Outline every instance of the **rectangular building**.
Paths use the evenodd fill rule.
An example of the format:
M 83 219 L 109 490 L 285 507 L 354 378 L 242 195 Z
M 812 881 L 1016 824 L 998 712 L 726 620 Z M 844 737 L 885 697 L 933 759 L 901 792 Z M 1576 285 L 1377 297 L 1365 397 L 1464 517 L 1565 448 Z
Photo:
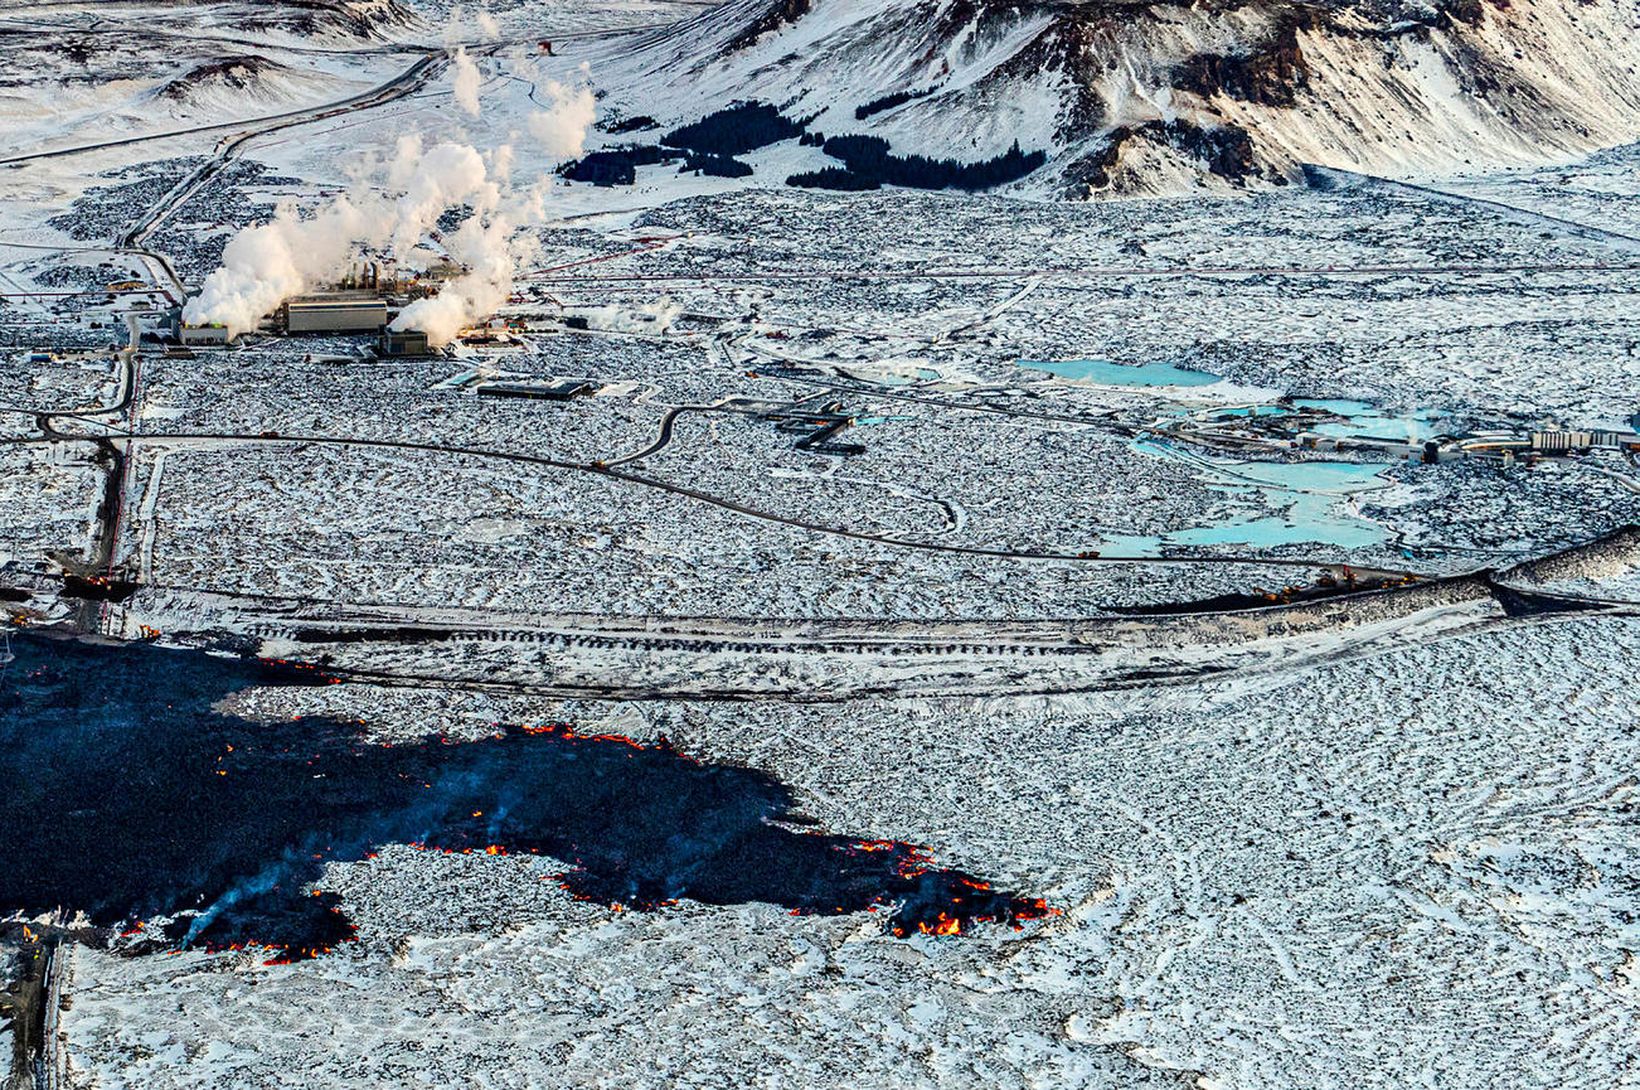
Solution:
M 302 299 L 289 301 L 283 308 L 284 325 L 288 333 L 362 333 L 379 331 L 387 323 L 387 307 L 385 301 L 378 298 L 348 299 Z
M 178 340 L 185 346 L 226 346 L 229 341 L 228 329 L 223 326 L 194 326 L 179 324 L 177 331 Z
M 517 382 L 495 381 L 482 383 L 473 388 L 479 395 L 495 397 L 517 397 L 556 401 L 567 401 L 573 398 L 593 396 L 599 390 L 597 384 L 585 380 L 567 379 L 553 382 Z
M 427 332 L 418 330 L 400 330 L 390 329 L 384 331 L 378 346 L 379 354 L 386 357 L 425 356 L 432 354 Z
M 1594 435 L 1587 431 L 1553 431 L 1534 431 L 1529 436 L 1531 450 L 1553 453 L 1588 450 L 1593 446 Z

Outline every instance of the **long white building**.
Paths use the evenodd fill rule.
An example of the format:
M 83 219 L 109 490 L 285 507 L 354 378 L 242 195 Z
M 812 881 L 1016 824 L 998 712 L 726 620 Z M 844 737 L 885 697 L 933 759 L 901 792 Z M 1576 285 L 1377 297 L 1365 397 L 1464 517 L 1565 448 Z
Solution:
M 334 333 L 357 332 L 377 332 L 385 326 L 387 321 L 387 305 L 382 299 L 369 297 L 347 298 L 302 298 L 290 300 L 281 309 L 282 323 L 288 333 L 330 332 Z

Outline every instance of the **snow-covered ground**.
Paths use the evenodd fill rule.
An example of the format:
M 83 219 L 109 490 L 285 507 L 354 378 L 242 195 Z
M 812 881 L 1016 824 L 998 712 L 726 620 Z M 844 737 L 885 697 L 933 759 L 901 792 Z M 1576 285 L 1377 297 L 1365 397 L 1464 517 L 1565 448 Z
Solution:
M 1021 187 L 1035 194 L 1174 193 L 1296 179 L 1300 164 L 1321 164 L 1400 176 L 1541 162 L 1636 138 L 1635 15 L 1633 0 L 1600 0 L 1575 7 L 1519 0 L 1509 5 L 1332 1 L 1296 9 L 1286 4 L 1022 5 L 951 0 L 817 0 L 801 3 L 737 0 L 593 64 L 610 106 L 626 116 L 652 116 L 669 128 L 738 100 L 770 101 L 829 136 L 866 133 L 888 140 L 898 153 L 974 161 L 1006 152 L 1012 144 L 1049 154 L 1051 163 Z
M 550 859 L 433 854 L 400 845 L 326 871 L 361 939 L 313 962 L 268 967 L 249 954 L 72 952 L 62 1046 L 74 1088 L 259 1086 L 1282 1087 L 1634 1086 L 1640 859 L 1632 829 L 1637 732 L 1628 667 L 1640 648 L 1633 542 L 1508 571 L 1508 586 L 1622 604 L 1526 620 L 1481 579 L 1259 614 L 1125 622 L 1117 610 L 1270 592 L 1363 567 L 1429 578 L 1520 564 L 1640 522 L 1640 479 L 1621 453 L 1520 465 L 1192 443 L 1173 427 L 1190 413 L 1279 410 L 1304 397 L 1428 434 L 1632 426 L 1640 270 L 1640 145 L 1549 166 L 1430 175 L 1428 155 L 1405 153 L 1395 182 L 1330 170 L 1309 187 L 1092 204 L 890 190 L 846 196 L 780 184 L 833 160 L 792 140 L 748 153 L 749 181 L 643 166 L 630 188 L 565 183 L 538 117 L 587 78 L 604 124 L 650 109 L 667 126 L 825 65 L 771 44 L 850 40 L 850 57 L 870 51 L 871 11 L 831 4 L 720 65 L 656 74 L 707 5 L 645 0 L 455 4 L 371 1 L 333 5 L 12 4 L 0 163 L 0 582 L 6 611 L 33 621 L 91 616 L 104 634 L 304 656 L 417 684 L 250 690 L 224 706 L 249 719 L 332 715 L 390 743 L 562 720 L 772 774 L 828 832 L 925 844 L 936 859 L 1061 910 L 1023 928 L 896 940 L 871 913 L 821 919 L 759 904 L 620 912 L 569 898 Z M 522 328 L 515 346 L 459 345 L 431 359 L 377 360 L 367 337 L 251 338 L 235 348 L 172 356 L 151 342 L 125 371 L 126 316 L 157 332 L 160 309 L 217 267 L 229 236 L 290 200 L 311 210 L 394 154 L 403 135 L 473 144 L 541 205 L 517 230 L 533 246 L 502 313 Z M 57 593 L 102 538 L 135 595 L 91 610 Z M 950 70 L 974 92 L 1040 28 L 1035 14 Z M 589 379 L 597 395 L 560 402 L 480 395 L 475 381 Z M 806 449 L 780 414 L 850 418 L 851 456 Z M 867 85 L 777 103 L 843 132 Z M 1414 57 L 1382 79 L 1434 94 L 1444 77 Z M 115 450 L 126 456 L 115 533 L 98 511 Z M 463 639 L 326 638 L 420 624 Z M 478 76 L 478 112 L 460 105 L 458 46 Z M 914 106 L 884 122 L 941 141 Z M 1291 154 L 1338 135 L 1313 115 Z M 1002 109 L 976 146 L 1008 142 Z M 646 700 L 565 699 L 649 687 Z M 887 52 L 922 64 L 913 40 Z M 629 139 L 594 129 L 589 148 Z
M 939 860 L 1046 896 L 1066 913 L 1022 932 L 982 928 L 962 939 L 895 941 L 873 919 L 794 918 L 761 906 L 615 914 L 566 899 L 537 861 L 393 852 L 325 875 L 361 924 L 361 942 L 321 961 L 271 969 L 238 955 L 133 958 L 76 950 L 73 1010 L 64 1016 L 72 1065 L 82 1085 L 571 1085 L 1124 1086 L 1178 1083 L 1233 1087 L 1622 1085 L 1631 1074 L 1636 957 L 1632 771 L 1640 742 L 1622 662 L 1640 651 L 1640 628 L 1623 619 L 1542 625 L 1293 673 L 1252 691 L 1221 685 L 1077 700 L 875 701 L 814 710 L 792 705 L 532 706 L 475 695 L 435 705 L 362 691 L 320 694 L 391 734 L 565 715 L 646 737 L 662 732 L 687 753 L 774 770 L 828 828 L 928 843 Z M 288 703 L 284 690 L 261 701 L 263 715 L 327 709 Z

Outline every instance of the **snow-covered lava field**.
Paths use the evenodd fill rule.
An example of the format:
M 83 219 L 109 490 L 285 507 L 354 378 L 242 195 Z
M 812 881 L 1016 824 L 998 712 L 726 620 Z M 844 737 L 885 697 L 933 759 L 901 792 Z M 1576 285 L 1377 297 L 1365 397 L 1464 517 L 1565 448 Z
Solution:
M 1234 178 L 1179 145 L 1143 196 L 1063 201 L 1065 158 L 1094 137 L 1040 138 L 1049 167 L 977 192 L 784 184 L 839 159 L 821 138 L 937 93 L 826 105 L 824 88 L 766 103 L 778 135 L 728 155 L 656 142 L 658 131 L 749 109 L 709 97 L 773 80 L 744 67 L 845 1 L 513 0 L 465 10 L 431 0 L 327 0 L 311 3 L 11 3 L 0 24 L 0 708 L 0 1071 L 4 1090 L 297 1086 L 1033 1088 L 1640 1087 L 1640 722 L 1633 695 L 1640 632 L 1640 145 L 1485 156 L 1470 146 L 1364 170 L 1359 156 Z M 329 288 L 377 263 L 442 267 L 437 296 L 413 286 L 386 332 L 292 333 L 270 316 L 273 251 L 283 299 Z M 1015 39 L 952 45 L 939 78 L 983 103 Z M 653 58 L 733 36 L 724 11 L 753 20 L 725 53 L 654 85 Z M 576 182 L 578 165 L 636 158 L 631 181 Z M 1395 78 L 1458 94 L 1410 53 Z M 1445 49 L 1436 15 L 1417 49 Z M 403 329 L 430 348 L 389 351 Z

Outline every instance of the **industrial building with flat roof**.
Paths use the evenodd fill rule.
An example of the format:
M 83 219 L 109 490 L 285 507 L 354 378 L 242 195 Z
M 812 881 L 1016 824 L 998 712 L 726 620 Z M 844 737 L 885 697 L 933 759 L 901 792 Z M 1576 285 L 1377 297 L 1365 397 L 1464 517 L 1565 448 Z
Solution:
M 180 309 L 169 312 L 164 319 L 165 325 L 180 344 L 193 347 L 206 346 L 226 346 L 230 340 L 228 328 L 221 325 L 190 325 L 182 319 Z
M 387 321 L 387 305 L 382 299 L 374 297 L 338 297 L 295 298 L 282 306 L 281 313 L 282 324 L 288 333 L 348 333 L 377 332 L 385 326 Z
M 1530 450 L 1548 453 L 1566 453 L 1605 449 L 1631 449 L 1640 445 L 1640 434 L 1610 430 L 1544 430 L 1531 432 L 1529 438 Z
M 225 326 L 191 326 L 183 324 L 178 326 L 177 335 L 179 342 L 186 346 L 225 346 L 230 342 L 229 332 Z
M 378 345 L 378 354 L 385 357 L 427 356 L 433 354 L 426 331 L 417 330 L 404 330 L 388 329 L 383 332 Z
M 590 397 L 597 393 L 599 386 L 594 382 L 578 379 L 563 379 L 551 382 L 490 381 L 478 384 L 474 388 L 478 395 L 497 397 L 517 397 L 556 401 L 566 401 L 578 397 Z

